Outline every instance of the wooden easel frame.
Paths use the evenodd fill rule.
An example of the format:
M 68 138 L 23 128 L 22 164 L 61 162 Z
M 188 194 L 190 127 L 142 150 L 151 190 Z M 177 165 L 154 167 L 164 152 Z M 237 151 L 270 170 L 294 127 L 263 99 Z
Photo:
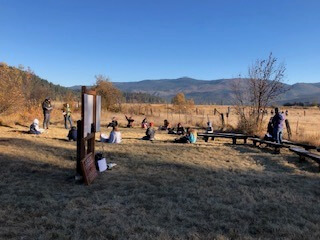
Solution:
M 81 120 L 77 121 L 77 161 L 76 170 L 79 175 L 83 176 L 86 184 L 89 185 L 95 178 L 98 174 L 96 168 L 90 168 L 90 174 L 86 174 L 85 164 L 88 160 L 89 157 L 93 159 L 94 164 L 95 148 L 95 144 L 96 122 L 96 92 L 92 90 L 87 90 L 86 86 L 82 86 L 81 91 Z M 84 137 L 84 120 L 85 116 L 84 110 L 85 112 L 84 105 L 84 96 L 85 94 L 93 96 L 93 122 L 91 126 L 91 133 Z

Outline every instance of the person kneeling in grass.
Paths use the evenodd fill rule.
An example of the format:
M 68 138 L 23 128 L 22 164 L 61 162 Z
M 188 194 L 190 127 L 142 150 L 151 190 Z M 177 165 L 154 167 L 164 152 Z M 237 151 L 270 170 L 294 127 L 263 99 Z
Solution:
M 101 134 L 100 139 L 101 137 L 101 142 L 114 143 L 121 143 L 122 140 L 121 133 L 118 128 L 119 127 L 113 127 L 113 129 L 110 133 L 109 138 L 107 138 L 105 134 Z
M 72 126 L 68 134 L 68 136 L 67 136 L 69 141 L 77 141 L 77 130 L 75 126 Z
M 153 141 L 155 138 L 155 130 L 153 126 L 154 126 L 154 123 L 152 122 L 150 122 L 148 129 L 146 131 L 146 136 L 143 137 L 142 140 L 148 140 Z
M 44 132 L 44 129 L 40 129 L 39 126 L 39 121 L 38 119 L 34 119 L 33 123 L 30 126 L 29 134 L 30 132 L 30 134 L 34 134 L 38 135 Z
M 197 139 L 197 134 L 196 130 L 192 129 L 189 128 L 187 131 L 187 135 L 183 136 L 180 138 L 174 140 L 175 143 L 196 143 Z

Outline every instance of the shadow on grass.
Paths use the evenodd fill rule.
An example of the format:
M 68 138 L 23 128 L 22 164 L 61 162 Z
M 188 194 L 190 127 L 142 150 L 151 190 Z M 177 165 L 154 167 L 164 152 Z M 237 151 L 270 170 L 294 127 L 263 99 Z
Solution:
M 315 239 L 320 236 L 319 219 L 319 204 L 311 204 L 319 201 L 319 178 L 295 175 L 287 172 L 255 171 L 232 171 L 220 169 L 214 169 L 184 161 L 176 162 L 149 154 L 154 145 L 138 143 L 139 152 L 131 152 L 120 149 L 109 149 L 107 160 L 118 164 L 113 170 L 101 173 L 91 186 L 76 185 L 66 179 L 74 173 L 73 169 L 61 168 L 51 164 L 37 161 L 29 157 L 19 158 L 0 152 L 1 169 L 0 193 L 0 238 L 53 239 L 62 238 L 85 239 L 129 239 L 189 239 L 238 238 L 306 238 Z M 11 139 L 9 145 L 28 147 L 35 151 L 40 148 L 57 157 L 68 160 L 65 155 L 74 154 L 72 150 L 23 139 Z M 166 145 L 157 145 L 157 151 L 167 152 L 183 150 L 187 146 L 178 144 Z M 8 139 L 2 139 L 6 145 Z M 269 160 L 264 164 L 271 164 Z

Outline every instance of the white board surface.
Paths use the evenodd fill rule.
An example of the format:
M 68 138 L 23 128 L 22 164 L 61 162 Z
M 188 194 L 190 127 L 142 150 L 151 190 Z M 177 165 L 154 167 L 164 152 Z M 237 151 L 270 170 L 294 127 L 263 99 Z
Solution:
M 100 128 L 101 112 L 101 96 L 98 96 L 97 94 L 96 99 L 96 132 L 100 132 Z
M 93 95 L 84 94 L 84 137 L 91 133 L 91 126 L 93 122 L 93 99 L 94 101 Z

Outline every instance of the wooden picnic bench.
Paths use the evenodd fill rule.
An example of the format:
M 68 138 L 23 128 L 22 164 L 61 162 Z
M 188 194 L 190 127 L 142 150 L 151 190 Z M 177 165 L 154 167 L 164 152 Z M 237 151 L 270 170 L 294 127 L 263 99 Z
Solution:
M 315 161 L 319 164 L 319 172 L 320 170 L 320 155 L 310 152 L 304 149 L 295 147 L 291 147 L 290 149 L 289 147 L 289 150 L 299 155 L 299 157 L 300 161 L 304 161 L 306 157 L 311 159 Z
M 305 150 L 316 149 L 318 148 L 315 146 L 309 145 L 307 144 L 297 143 L 290 141 L 286 140 L 282 140 L 283 145 L 284 144 L 298 146 L 304 148 Z
M 198 136 L 203 137 L 205 141 L 205 142 L 209 142 L 208 141 L 210 137 L 213 141 L 216 138 L 231 138 L 233 144 L 236 144 L 238 138 L 239 139 L 243 139 L 245 144 L 246 142 L 247 144 L 247 140 L 249 136 L 243 134 L 229 133 L 198 133 Z
M 278 154 L 280 153 L 280 149 L 283 148 L 288 148 L 288 146 L 285 146 L 285 145 L 274 142 L 268 141 L 258 138 L 250 138 L 248 139 L 252 141 L 254 146 L 257 146 L 257 143 L 265 144 L 269 147 L 274 147 L 275 153 Z

